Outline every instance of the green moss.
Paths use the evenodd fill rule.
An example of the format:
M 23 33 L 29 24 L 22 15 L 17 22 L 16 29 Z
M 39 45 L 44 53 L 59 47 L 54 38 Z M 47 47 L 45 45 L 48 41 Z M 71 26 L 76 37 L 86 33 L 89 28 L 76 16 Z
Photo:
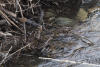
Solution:
M 74 18 L 77 20 L 81 21 L 85 21 L 88 16 L 88 12 L 87 12 L 82 8 L 80 8 L 78 12 L 76 17 Z

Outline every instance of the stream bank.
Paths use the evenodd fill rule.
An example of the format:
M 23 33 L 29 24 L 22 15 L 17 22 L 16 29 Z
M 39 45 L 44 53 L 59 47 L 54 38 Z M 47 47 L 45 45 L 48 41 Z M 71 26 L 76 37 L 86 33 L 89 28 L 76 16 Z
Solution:
M 2 67 L 55 67 L 53 66 L 60 67 L 67 67 L 65 66 L 72 67 L 83 67 L 91 65 L 93 66 L 96 65 L 98 66 L 99 64 L 99 38 L 99 30 L 100 24 L 99 26 L 100 18 L 99 20 L 100 15 L 100 11 L 98 3 L 99 2 L 100 4 L 99 0 L 96 0 L 95 2 L 92 0 L 87 1 L 83 0 L 83 3 L 82 0 L 61 0 L 63 1 L 55 0 L 57 1 L 49 0 L 38 0 L 40 1 L 34 0 L 35 1 L 27 0 L 28 1 L 21 0 L 18 2 L 9 0 L 9 2 L 7 1 L 5 1 L 1 4 L 0 5 L 2 5 L 0 8 L 0 34 L 0 51 L 1 51 L 0 55 L 0 59 Z M 64 62 L 58 62 L 54 60 L 52 61 L 48 60 L 44 60 L 41 57 L 49 58 L 54 59 L 61 60 Z M 73 61 L 74 64 L 70 62 L 66 63 L 64 61 L 66 60 Z M 91 4 L 94 5 L 98 5 L 96 9 L 95 6 L 91 6 Z M 87 9 L 89 9 L 93 7 L 94 8 L 93 11 Z M 88 63 L 84 65 L 80 63 Z M 90 13 L 89 17 L 88 17 L 89 12 Z M 86 10 L 85 7 L 82 6 L 86 6 Z M 76 63 L 74 62 L 78 62 L 79 63 Z M 87 6 L 88 4 L 89 6 L 89 7 Z M 10 6 L 9 8 L 7 7 Z M 34 3 L 34 7 L 33 5 Z

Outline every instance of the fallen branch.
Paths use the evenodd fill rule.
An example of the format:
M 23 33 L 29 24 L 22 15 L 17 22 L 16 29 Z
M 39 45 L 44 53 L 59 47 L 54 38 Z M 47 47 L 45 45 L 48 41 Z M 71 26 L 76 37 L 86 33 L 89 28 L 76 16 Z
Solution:
M 0 14 L 11 24 L 15 26 L 17 28 L 23 33 L 23 32 L 13 21 L 9 18 L 8 17 L 4 12 L 3 13 L 1 9 L 0 12 Z
M 18 16 L 14 13 L 10 11 L 3 8 L 0 9 L 5 12 L 7 14 L 15 18 Z
M 58 62 L 62 62 L 75 64 L 81 64 L 91 66 L 98 67 L 96 66 L 100 67 L 100 65 L 96 64 L 94 64 L 83 62 L 78 62 L 74 61 L 66 60 L 55 59 L 51 58 L 39 57 L 39 59 L 45 60 L 49 60 Z

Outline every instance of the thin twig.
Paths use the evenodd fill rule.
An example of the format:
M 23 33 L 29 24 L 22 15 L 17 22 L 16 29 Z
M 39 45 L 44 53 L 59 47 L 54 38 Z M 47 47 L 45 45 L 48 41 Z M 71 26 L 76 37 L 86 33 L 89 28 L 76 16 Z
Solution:
M 23 11 L 22 13 L 22 8 L 19 2 L 19 0 L 17 0 L 17 3 L 19 7 L 22 19 L 23 17 L 24 19 Z M 24 33 L 25 35 L 24 34 L 25 40 L 26 43 L 26 26 L 25 22 L 23 23 L 24 27 Z
M 38 3 L 42 0 L 38 0 L 35 4 L 32 4 L 30 8 L 32 8 L 38 4 L 40 4 Z
M 19 7 L 22 18 L 24 17 L 23 14 L 21 6 L 19 3 L 19 0 L 16 1 L 18 2 L 16 2 Z
M 47 45 L 48 45 L 49 41 L 50 41 L 54 38 L 50 37 L 49 38 L 44 44 L 42 47 L 43 49 L 40 51 L 43 52 L 45 50 Z
M 8 56 L 10 51 L 11 51 L 12 47 L 12 45 L 6 54 L 3 60 L 1 61 L 0 66 L 4 63 L 5 63 L 6 60 Z
M 23 32 L 13 21 L 9 18 L 8 17 L 4 12 L 3 13 L 1 9 L 0 12 L 0 13 L 6 20 L 17 28 L 23 33 Z
M 43 27 L 46 31 L 45 25 L 43 24 L 45 24 L 43 19 L 44 17 L 44 12 L 40 6 L 40 20 L 43 25 Z
M 27 39 L 26 38 L 26 24 L 24 22 L 24 32 L 25 36 L 24 34 L 25 39 L 25 43 Z
M 8 56 L 6 57 L 9 58 L 15 54 L 23 49 L 25 49 L 27 47 L 32 45 L 30 42 L 28 45 L 24 46 L 19 49 Z

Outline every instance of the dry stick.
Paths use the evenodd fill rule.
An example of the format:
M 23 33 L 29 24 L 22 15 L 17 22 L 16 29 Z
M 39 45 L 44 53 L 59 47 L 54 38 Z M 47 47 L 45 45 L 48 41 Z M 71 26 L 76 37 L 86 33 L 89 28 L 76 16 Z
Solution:
M 40 16 L 40 21 L 42 22 L 44 30 L 45 29 L 46 31 L 45 25 L 43 24 L 45 24 L 43 19 L 44 15 L 44 13 L 41 7 L 40 8 L 41 13 Z
M 32 4 L 30 8 L 31 8 L 37 5 L 41 0 L 39 0 L 34 4 Z
M 81 64 L 91 66 L 100 67 L 100 65 L 96 64 L 89 63 L 83 62 L 79 62 L 67 60 L 55 59 L 51 58 L 39 57 L 39 59 L 45 60 L 49 60 L 58 62 L 62 62 L 75 64 Z
M 19 0 L 16 1 L 19 7 L 22 18 L 24 18 L 21 6 L 19 3 Z
M 8 55 L 12 48 L 12 46 L 11 46 L 7 53 L 2 61 L 1 60 L 0 67 L 6 60 Z
M 21 6 L 19 3 L 19 0 L 17 0 L 17 3 L 20 9 L 20 11 L 22 18 L 24 18 Z M 26 41 L 26 25 L 24 21 L 24 29 L 25 39 L 25 43 Z
M 32 45 L 30 42 L 29 44 L 23 47 L 22 47 L 16 51 L 9 55 L 8 55 L 6 59 L 10 58 L 12 56 L 23 49 L 25 49 L 27 47 Z
M 27 39 L 26 38 L 26 25 L 24 21 L 24 31 L 25 37 L 24 35 L 25 39 L 25 43 Z
M 3 8 L 0 9 L 5 12 L 7 14 L 14 17 L 15 18 L 18 16 L 14 13 L 10 11 Z
M 32 0 L 29 0 L 29 3 L 31 4 L 31 8 L 32 6 Z M 33 16 L 35 14 L 33 8 L 32 9 Z
M 34 8 L 32 7 L 37 7 L 41 5 L 37 5 L 40 1 L 41 0 L 37 0 L 39 1 L 37 2 L 36 3 L 31 5 L 31 7 L 26 8 L 28 9 L 21 10 L 24 11 Z M 17 11 L 15 12 L 19 12 L 21 11 Z
M 44 48 L 40 51 L 43 52 L 45 50 L 47 45 L 48 45 L 49 41 L 50 41 L 54 38 L 50 37 L 49 38 L 44 44 L 45 45 L 41 47 Z
M 33 7 L 37 5 L 40 1 L 41 0 L 39 0 L 34 4 L 32 4 L 32 0 L 30 0 L 31 7 L 30 7 L 32 10 L 33 16 L 34 14 Z
M 23 33 L 23 32 L 12 20 L 7 17 L 7 15 L 0 10 L 0 13 L 6 20 L 17 28 Z

